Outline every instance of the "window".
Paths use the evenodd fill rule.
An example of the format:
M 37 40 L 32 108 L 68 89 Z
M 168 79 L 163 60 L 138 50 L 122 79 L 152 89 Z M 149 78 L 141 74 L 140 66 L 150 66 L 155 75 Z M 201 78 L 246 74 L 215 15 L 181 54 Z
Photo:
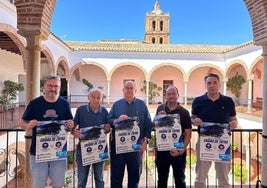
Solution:
M 156 22 L 154 21 L 152 21 L 152 31 L 155 31 L 156 29 Z
M 173 85 L 173 80 L 163 80 L 163 97 L 164 97 L 163 101 L 165 102 L 166 90 L 170 85 Z
M 163 31 L 163 21 L 160 21 L 160 31 Z
M 160 44 L 163 44 L 163 38 L 161 36 L 160 40 Z

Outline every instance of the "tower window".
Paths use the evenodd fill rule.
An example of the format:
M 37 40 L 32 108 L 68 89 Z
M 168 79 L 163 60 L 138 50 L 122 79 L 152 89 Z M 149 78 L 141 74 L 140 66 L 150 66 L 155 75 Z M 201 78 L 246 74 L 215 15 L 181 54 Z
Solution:
M 154 21 L 152 21 L 152 31 L 155 31 L 156 29 L 156 22 Z
M 161 36 L 160 40 L 160 44 L 163 44 L 163 38 Z
M 163 21 L 160 21 L 160 31 L 163 31 Z
M 155 44 L 155 37 L 153 37 L 152 40 L 152 44 Z

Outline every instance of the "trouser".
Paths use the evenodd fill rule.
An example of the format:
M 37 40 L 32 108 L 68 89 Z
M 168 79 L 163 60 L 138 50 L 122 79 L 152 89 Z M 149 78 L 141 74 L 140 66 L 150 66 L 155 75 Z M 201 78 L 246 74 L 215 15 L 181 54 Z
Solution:
M 183 153 L 183 155 L 175 157 L 172 157 L 169 152 L 170 151 L 157 151 L 156 158 L 156 163 L 158 174 L 158 188 L 167 188 L 168 186 L 168 180 L 170 165 L 172 165 L 173 172 L 173 176 L 175 181 L 175 187 L 178 188 L 186 188 L 185 177 L 186 157 L 186 152 Z
M 115 154 L 115 152 L 111 152 L 111 188 L 122 188 L 123 177 L 124 177 L 125 166 L 127 166 L 128 178 L 128 188 L 138 188 L 138 186 L 140 178 L 142 171 L 142 154 L 144 154 L 139 152 L 135 152 L 120 154 Z
M 206 188 L 206 181 L 210 167 L 211 167 L 212 161 L 204 161 L 200 160 L 200 147 L 199 138 L 198 141 L 196 145 L 197 155 L 196 171 L 195 188 Z M 230 171 L 231 165 L 230 163 L 219 162 L 215 162 L 215 168 L 216 174 L 218 181 L 218 187 L 221 188 L 230 188 L 229 180 L 228 175 Z
M 88 177 L 90 168 L 92 165 L 93 169 L 95 182 L 95 187 L 98 188 L 104 188 L 103 173 L 104 164 L 103 160 L 102 162 L 95 163 L 91 165 L 89 165 L 83 166 L 82 161 L 81 151 L 80 148 L 76 150 L 78 151 L 77 152 L 76 159 L 78 167 L 78 188 L 85 188 L 87 184 Z

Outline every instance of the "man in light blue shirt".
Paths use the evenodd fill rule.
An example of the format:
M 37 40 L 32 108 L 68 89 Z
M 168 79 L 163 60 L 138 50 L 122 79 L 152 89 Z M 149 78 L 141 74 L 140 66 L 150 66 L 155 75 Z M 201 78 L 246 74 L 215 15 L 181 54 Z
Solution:
M 151 138 L 151 132 L 152 124 L 150 115 L 147 107 L 144 101 L 140 100 L 135 97 L 136 89 L 134 81 L 126 81 L 123 86 L 123 92 L 124 98 L 119 100 L 114 103 L 110 111 L 108 116 L 110 125 L 115 125 L 117 121 L 126 120 L 129 118 L 137 117 L 140 129 L 141 146 L 139 150 L 135 152 L 116 154 L 115 137 L 115 131 L 114 126 L 112 130 L 111 149 L 111 188 L 122 188 L 123 176 L 124 176 L 125 166 L 127 166 L 128 176 L 128 188 L 138 188 L 140 178 L 142 171 L 142 156 L 144 151 L 146 150 L 148 139 Z

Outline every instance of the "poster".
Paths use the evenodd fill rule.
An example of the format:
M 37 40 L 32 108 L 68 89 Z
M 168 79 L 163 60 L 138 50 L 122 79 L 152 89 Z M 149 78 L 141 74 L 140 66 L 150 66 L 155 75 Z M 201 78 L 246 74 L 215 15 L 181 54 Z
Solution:
M 36 162 L 53 161 L 57 160 L 66 159 L 67 155 L 67 131 L 68 129 L 65 124 L 66 120 L 56 120 L 54 121 L 40 121 L 38 126 L 36 128 Z
M 214 123 L 203 122 L 203 123 L 200 127 L 200 160 L 212 161 L 221 162 L 230 162 L 231 157 L 230 136 L 230 129 L 228 124 Z
M 82 158 L 82 162 L 83 166 L 84 166 L 106 160 L 108 159 L 108 151 L 107 136 L 105 132 L 104 125 L 99 125 L 101 126 L 96 126 L 84 128 L 80 128 L 81 132 L 82 130 L 82 135 L 80 139 L 81 149 Z
M 139 122 L 137 117 L 131 117 L 133 118 L 129 118 L 126 120 L 118 121 L 115 125 L 115 138 L 116 150 L 116 154 L 132 152 L 138 151 L 140 149 L 142 140 L 141 141 L 140 134 L 140 130 L 139 125 L 138 127 Z
M 156 144 L 158 151 L 168 151 L 172 149 L 179 150 L 183 150 L 184 148 L 183 138 L 182 134 L 182 130 L 180 122 L 180 115 L 178 114 L 168 114 L 164 115 L 156 115 L 154 120 L 155 126 L 156 140 Z

